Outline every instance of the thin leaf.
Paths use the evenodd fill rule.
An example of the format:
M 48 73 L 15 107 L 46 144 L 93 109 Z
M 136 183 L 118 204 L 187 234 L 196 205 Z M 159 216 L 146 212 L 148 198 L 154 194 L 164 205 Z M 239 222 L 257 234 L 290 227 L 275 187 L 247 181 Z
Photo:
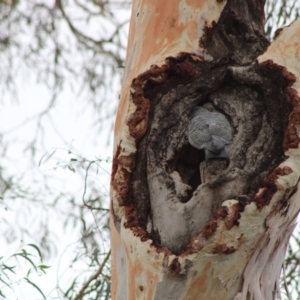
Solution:
M 41 158 L 38 164 L 38 166 L 41 166 L 42 162 L 42 161 L 44 158 L 45 156 L 46 158 L 44 161 L 44 163 L 50 159 L 54 154 L 56 151 L 56 149 L 55 149 L 51 152 L 52 153 L 47 156 L 48 152 L 45 153 Z
M 8 270 L 15 274 L 14 270 L 12 270 L 16 267 L 14 266 L 11 267 L 5 264 L 4 265 L 3 263 L 2 268 L 3 271 Z
M 67 166 L 69 170 L 75 173 L 75 169 L 71 166 Z
M 11 288 L 10 284 L 6 282 L 6 281 L 1 278 L 1 275 L 0 277 L 0 281 L 4 283 L 7 287 Z
M 46 297 L 40 288 L 34 283 L 27 278 L 24 278 L 27 282 L 37 289 L 43 297 L 45 300 L 46 298 Z
M 51 266 L 43 265 L 39 265 L 38 267 L 45 275 L 46 273 L 45 269 L 51 268 L 49 267 Z
M 39 247 L 34 244 L 28 244 L 28 246 L 30 246 L 34 248 L 38 253 L 41 261 L 44 260 L 42 258 L 42 254 L 39 248 Z
M 6 298 L 7 297 L 3 294 L 1 288 L 0 290 L 0 296 L 2 296 L 5 300 Z
M 12 256 L 20 256 L 27 260 L 34 268 L 37 272 L 37 268 L 33 261 L 26 255 L 25 255 L 22 253 L 17 253 Z

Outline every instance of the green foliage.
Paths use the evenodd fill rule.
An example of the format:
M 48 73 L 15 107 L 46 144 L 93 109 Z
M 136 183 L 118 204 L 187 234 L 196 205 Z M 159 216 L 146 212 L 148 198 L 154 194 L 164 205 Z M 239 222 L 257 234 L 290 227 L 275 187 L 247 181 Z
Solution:
M 21 283 L 26 283 L 31 286 L 45 299 L 47 299 L 43 292 L 40 288 L 35 282 L 30 279 L 30 275 L 34 273 L 40 276 L 46 274 L 46 270 L 51 267 L 50 266 L 43 264 L 42 254 L 40 249 L 37 245 L 33 244 L 28 244 L 21 248 L 15 253 L 8 257 L 0 256 L 0 282 L 3 284 L 0 284 L 0 295 L 6 299 L 6 294 L 5 290 L 9 289 L 12 290 Z M 20 265 L 23 265 L 24 272 L 20 271 Z M 19 276 L 21 272 L 23 275 Z

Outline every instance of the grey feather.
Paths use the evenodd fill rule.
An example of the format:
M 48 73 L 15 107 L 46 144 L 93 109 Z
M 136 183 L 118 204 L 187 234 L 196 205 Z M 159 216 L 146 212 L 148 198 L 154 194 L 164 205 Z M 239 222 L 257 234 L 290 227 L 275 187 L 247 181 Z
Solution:
M 198 149 L 203 149 L 205 152 L 206 158 L 228 158 L 228 155 L 226 147 L 231 142 L 232 138 L 232 130 L 231 126 L 226 117 L 222 114 L 218 112 L 213 111 L 211 112 L 206 109 L 202 107 L 198 107 L 195 111 L 192 116 L 191 120 L 188 126 L 188 139 L 191 145 Z

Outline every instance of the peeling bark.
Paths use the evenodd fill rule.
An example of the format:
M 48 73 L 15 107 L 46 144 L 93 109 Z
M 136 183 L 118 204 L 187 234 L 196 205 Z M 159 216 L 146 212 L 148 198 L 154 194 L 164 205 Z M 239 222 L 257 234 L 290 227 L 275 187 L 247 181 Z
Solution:
M 112 227 L 113 299 L 200 299 L 242 299 L 275 299 L 281 267 L 287 243 L 292 232 L 300 205 L 297 201 L 300 166 L 299 136 L 300 120 L 298 70 L 293 65 L 300 47 L 291 42 L 300 38 L 300 21 L 280 32 L 271 47 L 263 34 L 263 1 L 258 0 L 236 1 L 192 1 L 188 4 L 184 1 L 175 0 L 171 11 L 161 7 L 158 2 L 136 1 L 133 5 L 133 16 L 129 41 L 133 52 L 128 54 L 121 102 L 117 119 L 115 150 L 111 185 L 112 205 Z M 187 142 L 187 125 L 195 107 L 211 103 L 215 110 L 225 114 L 234 129 L 234 138 L 229 147 L 229 161 L 220 159 L 205 160 L 204 151 L 195 149 Z M 161 49 L 159 59 L 153 45 L 153 57 L 134 34 L 139 30 L 148 38 L 156 30 L 158 41 L 165 36 L 169 39 L 165 25 L 170 25 L 170 43 Z M 203 26 L 201 35 L 195 36 L 193 28 Z M 293 44 L 288 58 L 281 52 Z M 193 52 L 190 45 L 194 43 L 200 45 Z M 153 19 L 150 27 L 146 11 Z M 177 39 L 171 30 L 178 30 Z M 183 48 L 181 41 L 188 41 Z M 161 28 L 161 38 L 157 28 Z M 165 24 L 161 24 L 164 15 Z

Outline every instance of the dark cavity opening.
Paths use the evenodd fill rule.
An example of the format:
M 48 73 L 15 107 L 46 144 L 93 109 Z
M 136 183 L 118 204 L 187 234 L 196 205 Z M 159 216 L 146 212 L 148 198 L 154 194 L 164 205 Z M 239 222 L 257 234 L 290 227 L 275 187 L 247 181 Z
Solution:
M 204 150 L 199 150 L 193 147 L 189 144 L 185 144 L 177 153 L 172 160 L 171 159 L 168 163 L 169 174 L 176 170 L 179 174 L 183 183 L 191 186 L 191 190 L 188 192 L 188 196 L 185 202 L 191 199 L 193 193 L 201 183 L 200 170 L 199 166 L 201 162 L 205 160 Z

